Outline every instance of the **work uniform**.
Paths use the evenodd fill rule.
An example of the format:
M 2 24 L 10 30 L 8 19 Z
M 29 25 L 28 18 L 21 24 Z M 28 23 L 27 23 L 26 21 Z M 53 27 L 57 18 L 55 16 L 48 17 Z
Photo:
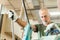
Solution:
M 45 35 L 44 31 L 46 28 L 47 27 L 42 24 L 36 24 L 35 26 L 38 28 L 38 32 L 40 37 L 44 36 Z
M 60 32 L 59 28 L 60 29 L 57 25 L 58 24 L 52 23 L 50 24 L 46 26 L 45 26 L 42 24 L 38 24 L 34 25 L 38 28 L 38 33 L 40 34 L 38 34 L 40 37 L 45 36 L 52 35 L 59 34 Z M 44 31 L 45 31 L 45 32 L 44 33 Z M 47 35 L 47 34 L 48 34 L 49 35 Z

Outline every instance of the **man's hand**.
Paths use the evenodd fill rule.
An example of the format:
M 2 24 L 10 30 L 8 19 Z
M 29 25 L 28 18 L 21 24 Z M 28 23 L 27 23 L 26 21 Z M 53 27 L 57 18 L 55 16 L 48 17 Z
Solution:
M 50 23 L 52 24 L 49 24 L 44 32 L 49 34 L 50 33 L 51 35 L 54 34 L 52 35 L 60 33 L 60 28 L 54 23 Z
M 31 26 L 31 27 L 34 32 L 38 32 L 38 27 L 37 27 L 34 25 Z

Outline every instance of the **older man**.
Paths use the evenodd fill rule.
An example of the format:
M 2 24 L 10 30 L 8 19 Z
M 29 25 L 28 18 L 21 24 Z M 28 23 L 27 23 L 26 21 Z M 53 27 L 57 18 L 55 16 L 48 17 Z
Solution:
M 33 31 L 37 32 L 38 31 L 40 35 L 41 36 L 48 35 L 52 35 L 59 34 L 59 30 L 60 31 L 58 26 L 56 26 L 58 25 L 53 22 L 51 22 L 50 15 L 47 9 L 45 8 L 43 8 L 39 10 L 39 14 L 41 21 L 42 19 L 42 24 L 37 24 L 31 27 L 33 30 Z M 28 25 L 27 22 L 24 21 L 16 17 L 16 14 L 15 17 L 15 21 L 24 28 L 27 29 L 25 28 L 30 29 L 25 26 Z M 26 32 L 26 31 L 25 30 L 25 32 Z
M 39 10 L 40 19 L 42 20 L 42 24 L 40 24 L 38 25 L 38 24 L 34 26 L 40 26 L 38 27 L 38 31 L 40 31 L 40 36 L 48 35 L 52 35 L 59 34 L 59 30 L 60 31 L 58 26 L 56 26 L 58 25 L 53 22 L 51 22 L 50 15 L 47 9 L 45 8 Z

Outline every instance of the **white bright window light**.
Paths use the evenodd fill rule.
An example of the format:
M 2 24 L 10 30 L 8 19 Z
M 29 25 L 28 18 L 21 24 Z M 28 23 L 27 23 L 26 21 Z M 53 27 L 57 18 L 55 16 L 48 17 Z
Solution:
M 54 15 L 58 15 L 56 16 L 60 15 L 60 14 L 59 10 L 58 12 L 50 12 L 50 15 L 53 16 Z

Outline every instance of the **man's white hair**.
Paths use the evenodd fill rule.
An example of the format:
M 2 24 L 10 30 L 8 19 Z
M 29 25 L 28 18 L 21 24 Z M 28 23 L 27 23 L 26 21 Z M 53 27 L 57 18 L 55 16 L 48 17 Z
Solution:
M 50 13 L 49 12 L 47 8 L 41 8 L 39 11 L 39 18 L 42 12 L 43 11 L 45 11 L 49 13 L 47 13 L 50 17 Z

